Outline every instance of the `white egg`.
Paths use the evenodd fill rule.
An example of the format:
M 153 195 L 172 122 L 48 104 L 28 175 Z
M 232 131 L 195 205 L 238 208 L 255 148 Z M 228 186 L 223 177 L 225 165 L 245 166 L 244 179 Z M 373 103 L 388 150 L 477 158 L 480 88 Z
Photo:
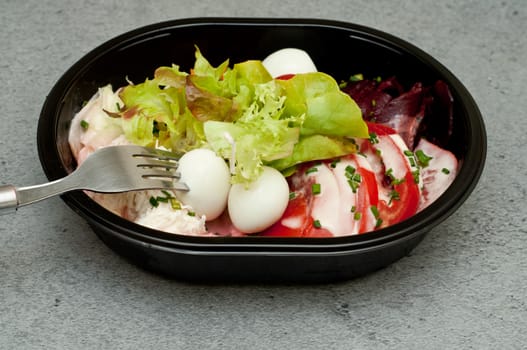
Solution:
M 317 68 L 308 54 L 308 53 L 300 49 L 292 48 L 286 48 L 276 51 L 265 58 L 262 63 L 271 75 L 274 78 L 288 74 L 295 74 L 317 72 Z
M 191 189 L 187 192 L 177 191 L 177 197 L 182 203 L 191 207 L 199 215 L 205 215 L 207 221 L 212 220 L 220 216 L 227 206 L 227 200 L 230 188 L 230 174 L 228 166 L 222 158 L 216 155 L 213 151 L 206 149 L 195 149 L 184 154 L 179 161 L 178 171 L 181 175 L 180 181 L 186 184 Z
M 273 168 L 269 167 L 264 167 L 263 172 L 259 178 L 250 184 L 247 188 L 245 184 L 235 184 L 231 187 L 228 198 L 228 212 L 234 226 L 239 230 L 245 233 L 253 233 L 261 231 L 269 227 L 281 218 L 287 206 L 289 199 L 289 188 L 286 179 L 280 172 Z

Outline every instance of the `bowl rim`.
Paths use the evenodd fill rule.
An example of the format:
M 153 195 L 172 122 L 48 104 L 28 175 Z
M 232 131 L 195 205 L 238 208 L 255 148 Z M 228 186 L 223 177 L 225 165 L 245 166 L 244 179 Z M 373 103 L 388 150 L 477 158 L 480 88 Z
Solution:
M 57 137 L 57 123 L 56 116 L 66 93 L 72 86 L 75 78 L 107 51 L 159 35 L 168 30 L 187 27 L 227 25 L 236 26 L 277 26 L 332 28 L 349 31 L 351 35 L 357 35 L 362 39 L 371 40 L 388 48 L 410 54 L 437 72 L 447 83 L 456 99 L 468 117 L 465 121 L 470 138 L 465 157 L 455 180 L 450 186 L 434 203 L 405 221 L 375 231 L 360 235 L 326 238 L 271 237 L 206 237 L 179 235 L 151 229 L 127 220 L 108 211 L 81 192 L 64 193 L 61 198 L 76 212 L 87 220 L 91 225 L 102 226 L 132 240 L 169 249 L 179 249 L 195 252 L 241 251 L 255 253 L 260 252 L 317 253 L 338 252 L 369 248 L 408 238 L 416 233 L 428 231 L 443 221 L 462 205 L 475 188 L 483 170 L 487 151 L 487 143 L 485 127 L 481 113 L 472 96 L 458 78 L 436 59 L 413 44 L 391 34 L 363 25 L 335 20 L 304 18 L 196 17 L 159 22 L 140 27 L 121 34 L 99 45 L 77 60 L 59 79 L 52 88 L 43 105 L 38 123 L 37 142 L 39 158 L 44 171 L 49 180 L 54 180 L 68 174 L 61 161 L 56 142 Z

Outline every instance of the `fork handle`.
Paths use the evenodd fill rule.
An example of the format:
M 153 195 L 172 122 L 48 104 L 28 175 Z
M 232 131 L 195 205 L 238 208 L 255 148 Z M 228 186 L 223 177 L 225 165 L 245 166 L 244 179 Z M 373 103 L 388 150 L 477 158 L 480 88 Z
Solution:
M 0 214 L 6 214 L 12 211 L 17 208 L 19 204 L 18 199 L 16 187 L 12 185 L 4 185 L 0 187 Z
M 18 188 L 12 185 L 6 185 L 0 186 L 0 214 L 5 214 L 11 212 L 19 207 L 37 202 L 68 191 L 81 188 L 77 182 L 77 178 L 73 174 L 57 180 L 42 184 Z

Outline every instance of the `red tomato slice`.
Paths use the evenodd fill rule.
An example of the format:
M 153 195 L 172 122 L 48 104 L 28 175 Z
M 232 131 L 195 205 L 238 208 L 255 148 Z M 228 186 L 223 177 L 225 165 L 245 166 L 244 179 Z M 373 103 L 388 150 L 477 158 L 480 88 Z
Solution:
M 396 134 L 396 131 L 392 128 L 385 125 L 372 122 L 366 122 L 368 129 L 370 133 L 374 133 L 378 136 L 394 134 Z
M 379 202 L 378 207 L 381 219 L 383 220 L 381 227 L 389 226 L 404 220 L 412 216 L 416 213 L 419 203 L 419 191 L 410 172 L 405 175 L 403 183 L 393 186 L 393 190 L 397 192 L 399 197 L 398 199 L 393 199 L 390 204 L 383 200 Z
M 371 206 L 377 206 L 379 196 L 378 191 L 378 187 L 375 174 L 371 168 L 366 166 L 367 160 L 358 155 L 353 155 L 358 163 L 357 171 L 361 176 L 361 184 L 358 189 L 358 193 L 357 210 L 361 213 L 361 217 L 358 232 L 359 234 L 371 231 L 375 229 L 376 220 L 371 211 Z
M 276 79 L 283 80 L 288 80 L 294 77 L 296 75 L 294 74 L 286 74 L 276 77 Z
M 288 205 L 281 219 L 263 232 L 261 234 L 262 236 L 287 237 L 301 237 L 311 230 L 312 226 L 312 222 L 308 219 L 310 218 L 309 212 L 310 212 L 308 200 L 301 192 L 299 193 L 295 193 L 295 197 L 289 201 Z
M 318 228 L 312 227 L 312 229 L 305 233 L 304 237 L 313 238 L 324 238 L 334 237 L 334 235 L 329 231 L 323 228 Z
M 375 149 L 380 151 L 381 157 L 385 167 L 386 172 L 391 172 L 392 183 L 384 189 L 396 194 L 388 202 L 384 199 L 380 200 L 378 204 L 378 209 L 382 222 L 381 227 L 392 225 L 408 218 L 416 213 L 419 203 L 420 194 L 418 186 L 414 180 L 411 170 L 403 150 L 392 140 L 391 136 L 385 135 L 380 135 L 377 144 L 372 145 Z

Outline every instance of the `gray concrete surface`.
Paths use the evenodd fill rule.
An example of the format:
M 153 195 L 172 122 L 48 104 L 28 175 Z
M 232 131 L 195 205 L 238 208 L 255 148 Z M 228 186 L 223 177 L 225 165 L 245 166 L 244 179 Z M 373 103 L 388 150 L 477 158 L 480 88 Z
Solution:
M 429 52 L 454 72 L 472 93 L 480 107 L 487 125 L 489 146 L 486 169 L 476 190 L 461 208 L 444 223 L 432 231 L 410 256 L 370 276 L 346 282 L 314 286 L 231 285 L 207 286 L 168 280 L 135 268 L 111 252 L 92 233 L 85 223 L 57 198 L 22 209 L 16 214 L 0 217 L 0 349 L 272 349 L 518 349 L 527 347 L 527 271 L 526 192 L 527 164 L 525 155 L 527 58 L 527 0 L 481 1 L 437 0 L 356 0 L 324 1 L 289 0 L 187 1 L 99 1 L 0 0 L 0 182 L 24 185 L 45 181 L 36 152 L 37 118 L 47 93 L 65 70 L 90 49 L 112 37 L 139 26 L 168 19 L 203 16 L 312 17 L 343 20 L 370 26 L 398 35 Z

